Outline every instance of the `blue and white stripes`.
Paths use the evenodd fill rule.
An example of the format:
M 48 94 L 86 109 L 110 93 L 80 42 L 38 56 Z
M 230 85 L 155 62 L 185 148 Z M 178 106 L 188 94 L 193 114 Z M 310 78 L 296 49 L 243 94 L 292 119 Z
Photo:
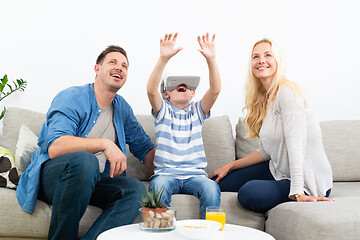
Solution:
M 207 163 L 201 134 L 203 121 L 210 116 L 210 113 L 205 116 L 201 108 L 200 102 L 191 103 L 188 107 L 182 110 L 173 105 L 166 100 L 163 100 L 162 108 L 159 112 L 155 122 L 156 141 L 157 145 L 154 162 L 155 166 L 155 175 L 169 175 L 181 179 L 185 179 L 196 176 L 207 176 L 205 170 Z

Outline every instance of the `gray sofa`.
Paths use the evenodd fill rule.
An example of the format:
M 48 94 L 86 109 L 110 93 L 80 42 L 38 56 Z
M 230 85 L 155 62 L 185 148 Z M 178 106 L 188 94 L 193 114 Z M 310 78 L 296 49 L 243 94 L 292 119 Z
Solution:
M 333 169 L 334 184 L 331 195 L 335 202 L 302 203 L 290 202 L 281 204 L 264 214 L 254 213 L 243 208 L 237 203 L 236 193 L 223 192 L 221 198 L 221 205 L 227 209 L 226 223 L 246 226 L 268 232 L 278 240 L 314 239 L 318 240 L 341 239 L 360 239 L 360 120 L 352 121 L 337 121 L 321 122 L 324 146 Z M 209 173 L 221 166 L 238 158 L 242 157 L 257 149 L 258 142 L 246 139 L 247 128 L 240 119 L 236 127 L 236 138 L 233 137 L 233 129 L 227 116 L 218 116 L 206 120 L 203 129 L 203 135 L 205 150 L 208 160 L 207 172 Z M 19 207 L 14 190 L 0 187 L 0 239 L 46 239 L 51 215 L 51 206 L 38 199 L 34 214 L 27 214 Z M 18 108 L 9 108 L 3 120 L 3 134 L 0 138 L 0 145 L 14 153 L 20 127 L 22 122 L 38 136 L 42 125 L 46 114 Z M 172 206 L 177 209 L 177 219 L 183 219 L 200 218 L 199 201 L 193 196 L 179 194 L 172 197 Z M 127 174 L 142 181 L 148 186 L 150 174 L 142 164 L 129 153 Z M 101 209 L 89 206 L 80 223 L 79 238 L 85 234 L 93 222 L 101 214 Z M 139 115 L 137 117 L 147 133 L 154 139 L 153 118 L 149 115 Z

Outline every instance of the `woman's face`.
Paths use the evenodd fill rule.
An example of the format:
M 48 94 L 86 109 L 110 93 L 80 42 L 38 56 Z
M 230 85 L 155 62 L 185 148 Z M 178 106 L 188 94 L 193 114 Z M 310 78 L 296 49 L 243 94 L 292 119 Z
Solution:
M 276 72 L 277 68 L 277 63 L 275 58 L 272 52 L 271 46 L 268 42 L 263 42 L 258 44 L 254 47 L 252 54 L 251 67 L 251 69 L 252 73 L 263 82 L 268 81 L 272 82 L 272 80 Z

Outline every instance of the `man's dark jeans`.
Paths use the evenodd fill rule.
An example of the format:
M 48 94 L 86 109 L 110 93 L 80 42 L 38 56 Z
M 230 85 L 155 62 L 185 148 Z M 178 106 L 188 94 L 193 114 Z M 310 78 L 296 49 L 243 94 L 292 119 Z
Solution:
M 145 191 L 144 185 L 136 179 L 124 176 L 119 176 L 114 178 L 110 178 L 108 173 L 99 173 L 99 167 L 98 160 L 95 155 L 88 152 L 75 152 L 57 157 L 44 163 L 42 168 L 39 198 L 53 205 L 50 225 L 48 239 L 68 239 L 66 240 L 78 239 L 79 222 L 83 215 L 89 204 L 103 209 L 103 213 L 97 219 L 83 239 L 95 239 L 100 233 L 111 228 L 133 223 L 138 213 L 140 207 L 139 200 L 141 196 Z

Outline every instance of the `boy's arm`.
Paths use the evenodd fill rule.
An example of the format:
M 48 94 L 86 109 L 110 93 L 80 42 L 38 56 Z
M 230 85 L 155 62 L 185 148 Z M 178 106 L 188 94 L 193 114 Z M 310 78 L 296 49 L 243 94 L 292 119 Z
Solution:
M 207 33 L 206 36 L 204 34 L 202 37 L 198 36 L 198 41 L 201 48 L 199 50 L 203 55 L 206 59 L 208 65 L 209 71 L 209 88 L 203 97 L 201 101 L 201 106 L 203 111 L 205 115 L 208 114 L 211 108 L 215 102 L 220 92 L 221 88 L 221 84 L 220 75 L 216 61 L 215 54 L 215 33 L 210 41 L 209 37 L 209 33 Z
M 176 32 L 174 36 L 171 32 L 170 34 L 165 34 L 164 39 L 160 39 L 160 56 L 149 78 L 147 86 L 147 94 L 151 105 L 156 117 L 162 106 L 162 98 L 159 92 L 158 88 L 161 78 L 164 69 L 168 61 L 181 50 L 184 48 L 177 48 L 175 49 L 174 45 L 175 45 L 178 33 Z

